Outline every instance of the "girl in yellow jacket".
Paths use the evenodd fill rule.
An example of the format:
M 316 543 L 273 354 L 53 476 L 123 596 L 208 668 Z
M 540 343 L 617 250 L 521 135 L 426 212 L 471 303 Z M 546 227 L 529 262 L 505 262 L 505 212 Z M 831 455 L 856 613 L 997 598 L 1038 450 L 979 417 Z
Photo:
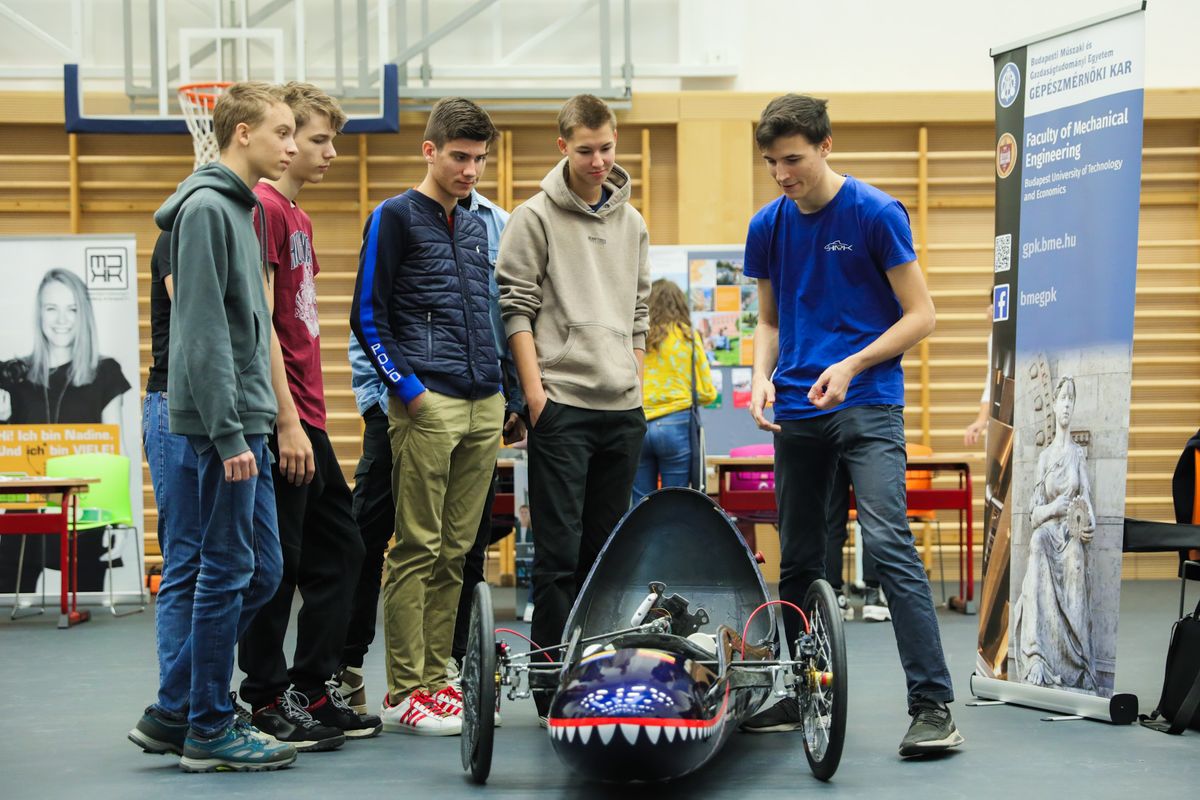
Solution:
M 658 279 L 652 285 L 648 300 L 649 320 L 644 372 L 643 399 L 647 428 L 633 490 L 633 503 L 659 487 L 659 477 L 663 487 L 688 485 L 691 452 L 688 432 L 689 412 L 693 398 L 692 387 L 694 374 L 696 397 L 701 406 L 717 398 L 709 364 L 701 340 L 691 326 L 687 300 L 682 290 L 673 281 Z

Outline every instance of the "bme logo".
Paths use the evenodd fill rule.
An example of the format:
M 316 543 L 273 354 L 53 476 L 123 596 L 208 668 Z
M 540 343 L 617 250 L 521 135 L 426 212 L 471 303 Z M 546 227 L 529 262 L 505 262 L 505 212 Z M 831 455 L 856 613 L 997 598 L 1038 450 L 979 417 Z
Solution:
M 1006 321 L 1009 317 L 1010 301 L 1009 297 L 1010 291 L 1008 284 L 994 286 L 993 317 L 993 322 Z
M 119 290 L 129 290 L 129 269 L 127 251 L 123 248 L 103 247 L 85 248 L 85 282 L 89 291 Z
M 848 251 L 852 251 L 852 245 L 844 243 L 839 240 L 835 240 L 824 246 L 824 250 L 829 252 Z

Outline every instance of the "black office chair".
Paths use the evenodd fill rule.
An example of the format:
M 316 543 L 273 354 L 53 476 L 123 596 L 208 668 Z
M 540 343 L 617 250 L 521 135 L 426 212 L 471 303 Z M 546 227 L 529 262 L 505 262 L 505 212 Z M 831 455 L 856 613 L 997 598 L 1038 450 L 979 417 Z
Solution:
M 1178 575 L 1181 581 L 1179 617 L 1184 615 L 1186 588 L 1189 580 L 1200 582 L 1200 431 L 1196 432 L 1184 448 L 1173 475 L 1172 492 L 1177 523 L 1154 522 L 1129 518 L 1124 519 L 1124 538 L 1123 551 L 1128 552 L 1178 552 L 1180 561 Z

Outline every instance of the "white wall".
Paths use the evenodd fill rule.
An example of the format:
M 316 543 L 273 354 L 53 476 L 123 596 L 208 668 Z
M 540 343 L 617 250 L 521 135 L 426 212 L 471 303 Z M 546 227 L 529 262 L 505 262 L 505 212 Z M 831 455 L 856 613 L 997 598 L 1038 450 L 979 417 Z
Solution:
M 685 80 L 684 88 L 716 88 L 749 91 L 797 90 L 810 92 L 988 90 L 994 76 L 989 49 L 1131 5 L 1130 0 L 910 0 L 904 3 L 878 0 L 753 0 L 743 3 L 725 3 L 723 13 L 743 17 L 739 75 L 733 80 Z M 1200 87 L 1200 2 L 1196 0 L 1149 0 L 1146 15 L 1147 61 L 1146 83 L 1150 87 Z M 713 20 L 709 29 L 722 30 L 722 20 Z
M 635 22 L 632 38 L 637 90 L 719 89 L 743 91 L 799 90 L 812 92 L 988 90 L 992 84 L 991 48 L 1130 5 L 1132 0 L 775 0 L 631 0 Z M 121 0 L 2 0 L 4 6 L 48 33 L 56 46 L 0 13 L 0 89 L 54 89 L 61 85 L 61 64 L 72 59 L 84 63 L 89 80 L 107 78 L 119 89 L 122 72 Z M 507 73 L 495 64 L 534 33 L 584 0 L 503 0 L 485 13 L 460 25 L 454 39 L 433 47 L 435 73 L 460 77 L 452 83 L 464 88 Z M 1150 0 L 1146 15 L 1148 87 L 1200 87 L 1200 0 Z M 592 9 L 504 68 L 560 75 L 557 85 L 579 84 L 581 73 L 593 80 L 598 58 L 598 11 Z M 297 0 L 306 10 L 310 78 L 327 82 L 332 74 L 333 0 Z M 176 60 L 178 26 L 211 25 L 212 0 L 165 0 L 169 25 L 168 50 Z M 138 0 L 135 9 L 135 65 L 148 75 L 149 53 L 145 0 Z M 473 0 L 435 0 L 430 21 L 435 28 L 471 6 Z M 293 6 L 276 12 L 265 25 L 283 29 L 289 65 L 294 53 Z M 353 3 L 345 2 L 344 37 L 351 71 L 357 46 Z M 417 39 L 419 2 L 408 0 L 408 42 Z M 377 63 L 378 18 L 372 14 L 368 39 L 372 63 Z M 516 74 L 489 86 L 538 86 Z M 615 30 L 614 72 L 619 71 L 622 51 L 619 28 Z M 393 48 L 401 21 L 394 12 L 388 15 Z M 611 0 L 613 24 L 619 24 L 623 2 Z M 250 9 L 261 8 L 266 0 L 249 0 Z

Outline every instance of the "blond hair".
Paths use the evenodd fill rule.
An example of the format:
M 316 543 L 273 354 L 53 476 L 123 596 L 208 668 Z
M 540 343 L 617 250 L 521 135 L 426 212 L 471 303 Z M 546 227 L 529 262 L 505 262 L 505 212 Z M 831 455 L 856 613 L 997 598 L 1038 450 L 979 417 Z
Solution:
M 253 128 L 262 122 L 268 109 L 274 104 L 285 102 L 280 88 L 260 81 L 245 81 L 230 85 L 218 98 L 213 109 L 213 129 L 219 150 L 223 151 L 228 148 L 238 125 L 244 123 L 249 127 Z
M 568 99 L 561 108 L 557 120 L 560 136 L 564 139 L 569 139 L 576 127 L 581 126 L 593 130 L 602 128 L 605 123 L 610 124 L 615 132 L 617 125 L 615 114 L 603 100 L 591 94 L 580 94 Z
M 293 81 L 285 84 L 280 88 L 283 100 L 291 109 L 295 117 L 297 131 L 304 127 L 315 115 L 321 114 L 327 117 L 335 133 L 341 133 L 348 118 L 335 99 L 314 85 L 307 83 Z

